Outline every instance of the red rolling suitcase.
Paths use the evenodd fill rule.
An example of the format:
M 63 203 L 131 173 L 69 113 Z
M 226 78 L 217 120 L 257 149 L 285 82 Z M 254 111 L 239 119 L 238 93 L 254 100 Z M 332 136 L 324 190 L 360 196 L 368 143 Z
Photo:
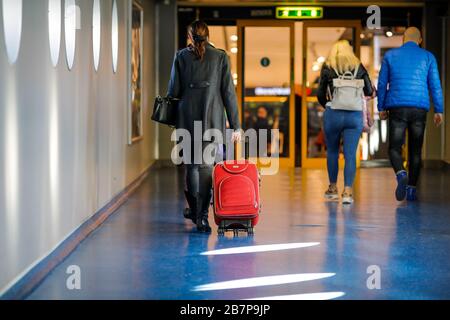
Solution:
M 215 221 L 218 226 L 218 234 L 223 236 L 226 231 L 232 230 L 235 236 L 241 231 L 245 231 L 250 235 L 254 235 L 254 227 L 257 225 L 261 208 L 260 197 L 260 174 L 256 165 L 247 160 L 227 160 L 216 165 L 213 172 L 213 189 L 214 213 Z M 246 151 L 246 159 L 248 159 L 248 154 Z

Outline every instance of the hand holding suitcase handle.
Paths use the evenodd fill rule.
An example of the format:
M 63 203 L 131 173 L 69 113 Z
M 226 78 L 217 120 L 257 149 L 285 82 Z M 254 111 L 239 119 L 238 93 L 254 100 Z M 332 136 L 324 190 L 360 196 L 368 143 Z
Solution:
M 235 130 L 232 134 L 231 141 L 234 143 L 238 142 L 237 143 L 241 142 L 242 138 L 242 135 L 240 130 L 236 131 Z

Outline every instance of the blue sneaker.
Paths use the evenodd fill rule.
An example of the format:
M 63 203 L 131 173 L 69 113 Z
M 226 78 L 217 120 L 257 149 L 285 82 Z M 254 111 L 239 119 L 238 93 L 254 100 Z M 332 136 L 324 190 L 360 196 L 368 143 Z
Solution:
M 407 201 L 413 202 L 418 200 L 417 195 L 417 191 L 416 187 L 411 186 L 407 186 L 406 189 L 406 197 Z
M 396 189 L 395 194 L 397 201 L 402 201 L 405 199 L 406 195 L 406 189 L 408 181 L 408 176 L 406 171 L 402 170 L 403 171 L 398 172 L 396 176 L 397 182 L 398 184 Z

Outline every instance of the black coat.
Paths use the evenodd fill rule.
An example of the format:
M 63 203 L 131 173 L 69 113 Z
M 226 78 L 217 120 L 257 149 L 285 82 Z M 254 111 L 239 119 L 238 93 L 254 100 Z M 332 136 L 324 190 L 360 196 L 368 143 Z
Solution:
M 323 68 L 322 68 L 320 77 L 318 90 L 317 95 L 319 103 L 325 108 L 326 107 L 326 103 L 330 101 L 332 97 L 329 97 L 328 92 L 333 92 L 334 90 L 333 83 L 333 79 L 338 78 L 338 76 L 334 70 L 328 66 L 324 64 Z M 356 77 L 356 79 L 364 79 L 364 92 L 365 96 L 372 96 L 373 92 L 373 89 L 371 81 L 367 71 L 364 66 L 360 64 Z M 327 91 L 329 87 L 330 91 Z M 352 73 L 355 71 L 353 69 Z
M 237 130 L 241 128 L 239 117 L 236 94 L 231 73 L 229 59 L 225 51 L 214 48 L 211 44 L 207 44 L 205 54 L 202 60 L 198 59 L 190 49 L 186 48 L 177 52 L 174 60 L 168 92 L 168 96 L 182 100 L 178 105 L 178 115 L 176 125 L 176 129 L 187 129 L 194 138 L 193 133 L 194 121 L 202 121 L 203 129 L 203 133 L 209 129 L 219 129 L 223 134 L 225 139 L 226 122 L 225 111 L 231 129 Z

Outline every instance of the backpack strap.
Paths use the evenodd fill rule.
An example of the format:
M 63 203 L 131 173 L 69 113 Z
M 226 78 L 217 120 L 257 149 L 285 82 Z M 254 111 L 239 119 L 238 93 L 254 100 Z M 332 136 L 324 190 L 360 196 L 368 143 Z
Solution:
M 352 80 L 356 79 L 357 75 L 359 71 L 360 65 L 358 65 L 355 69 L 354 73 L 352 75 Z M 347 74 L 349 73 L 347 72 L 341 75 L 337 70 L 333 68 L 333 69 L 337 75 L 339 79 L 340 78 L 341 78 Z
M 332 94 L 331 89 L 329 85 L 327 83 L 327 91 L 329 98 L 329 99 L 333 99 L 333 92 Z M 332 69 L 330 65 L 330 69 L 334 71 L 338 77 L 339 79 L 341 76 L 338 71 L 337 69 L 333 68 Z

